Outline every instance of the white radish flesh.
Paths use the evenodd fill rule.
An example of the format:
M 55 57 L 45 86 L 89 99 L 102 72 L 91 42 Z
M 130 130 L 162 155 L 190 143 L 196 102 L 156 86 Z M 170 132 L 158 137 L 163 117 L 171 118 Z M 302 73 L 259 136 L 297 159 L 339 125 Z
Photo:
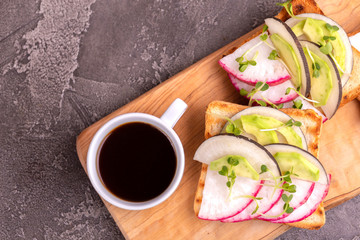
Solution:
M 237 177 L 234 184 L 232 189 L 231 196 L 229 196 L 229 190 L 227 186 L 226 187 L 227 178 L 221 175 L 219 175 L 217 171 L 212 171 L 208 168 L 203 194 L 202 201 L 198 217 L 205 220 L 221 220 L 225 218 L 231 217 L 237 214 L 246 208 L 250 204 L 252 200 L 251 198 L 241 197 L 239 196 L 249 196 L 256 197 L 257 194 L 262 186 L 261 187 L 260 181 L 256 181 L 249 178 L 241 177 Z
M 286 89 L 289 88 L 295 88 L 291 81 L 289 80 L 275 86 L 270 86 L 268 90 L 258 92 L 253 95 L 253 99 L 262 100 L 266 99 L 272 103 L 275 104 L 279 104 L 283 103 L 288 102 L 296 98 L 299 95 L 294 91 L 293 90 L 287 95 L 285 95 Z M 239 89 L 244 89 L 248 92 L 250 92 L 253 88 L 254 90 L 254 86 L 248 84 L 242 81 L 241 81 L 231 74 L 228 74 L 230 80 L 234 86 L 239 92 L 241 90 Z
M 264 184 L 260 190 L 256 197 L 260 199 L 261 200 L 257 200 L 258 206 L 259 206 L 256 212 L 257 213 L 252 214 L 256 208 L 257 206 L 256 202 L 252 200 L 251 204 L 238 214 L 230 218 L 225 218 L 227 219 L 222 220 L 222 222 L 238 222 L 253 219 L 269 211 L 281 198 L 283 191 L 282 189 L 276 189 L 274 193 L 274 187 L 267 185 L 274 185 L 272 180 L 266 180 L 268 181 L 264 181 Z
M 273 86 L 281 83 L 291 78 L 284 65 L 281 61 L 268 59 L 270 54 L 273 49 L 268 46 L 260 40 L 259 36 L 258 36 L 244 44 L 234 52 L 226 56 L 219 60 L 219 63 L 224 70 L 233 75 L 240 80 L 250 85 L 255 85 L 259 81 L 263 82 L 267 82 L 269 86 Z M 250 60 L 258 51 L 258 55 L 255 60 L 257 64 L 255 66 L 249 65 L 244 72 L 240 72 L 239 67 L 239 63 L 235 60 L 240 57 L 249 49 L 257 45 L 260 44 L 247 54 L 247 59 Z M 271 41 L 267 40 L 267 41 L 271 46 Z

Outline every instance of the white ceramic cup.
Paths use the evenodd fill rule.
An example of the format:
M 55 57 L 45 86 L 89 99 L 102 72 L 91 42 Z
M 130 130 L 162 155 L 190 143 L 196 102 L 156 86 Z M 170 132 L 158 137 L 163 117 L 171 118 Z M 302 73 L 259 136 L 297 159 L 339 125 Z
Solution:
M 150 208 L 159 204 L 168 198 L 175 191 L 179 184 L 183 174 L 185 162 L 184 152 L 182 144 L 176 132 L 172 129 L 176 123 L 186 110 L 187 104 L 180 99 L 176 99 L 160 118 L 144 113 L 128 113 L 115 117 L 106 123 L 97 131 L 92 140 L 89 147 L 87 157 L 87 169 L 88 175 L 93 186 L 100 196 L 110 203 L 120 208 L 131 210 L 138 210 Z M 176 161 L 177 161 L 175 174 L 172 181 L 164 192 L 158 196 L 150 200 L 142 202 L 132 202 L 121 199 L 109 191 L 105 186 L 101 179 L 99 171 L 98 156 L 102 144 L 108 134 L 113 130 L 122 125 L 131 122 L 141 122 L 149 124 L 161 131 L 170 140 L 176 155 Z

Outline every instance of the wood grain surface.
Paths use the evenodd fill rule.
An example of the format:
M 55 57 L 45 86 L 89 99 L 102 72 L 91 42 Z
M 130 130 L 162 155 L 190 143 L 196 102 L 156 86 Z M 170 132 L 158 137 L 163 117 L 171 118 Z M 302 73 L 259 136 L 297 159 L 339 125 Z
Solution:
M 159 117 L 175 98 L 182 98 L 188 105 L 188 109 L 174 128 L 183 143 L 186 157 L 184 176 L 177 190 L 171 197 L 161 204 L 153 208 L 140 211 L 131 211 L 120 209 L 104 201 L 106 206 L 124 235 L 128 239 L 143 239 L 145 235 L 147 239 L 220 239 L 236 237 L 236 239 L 273 239 L 290 228 L 289 226 L 255 220 L 239 223 L 228 224 L 224 223 L 207 221 L 197 219 L 193 211 L 193 202 L 196 188 L 201 168 L 201 164 L 192 160 L 195 151 L 204 139 L 204 114 L 207 104 L 214 100 L 220 100 L 238 103 L 240 99 L 239 95 L 232 86 L 225 73 L 217 63 L 223 54 L 235 46 L 240 45 L 243 41 L 261 28 L 260 27 L 208 56 L 126 105 L 85 129 L 77 138 L 77 150 L 80 161 L 86 172 L 86 159 L 88 147 L 96 131 L 106 122 L 114 117 L 127 112 L 143 112 L 152 114 Z M 340 109 L 334 118 L 324 124 L 320 145 L 320 159 L 328 172 L 332 174 L 332 182 L 330 190 L 325 202 L 325 208 L 329 209 L 359 194 L 360 190 L 360 150 L 359 146 L 360 139 L 360 103 L 356 99 Z M 344 27 L 347 32 L 352 32 L 358 30 L 360 23 L 360 2 L 354 0 L 350 1 L 323 1 L 317 2 L 325 14 L 331 17 Z

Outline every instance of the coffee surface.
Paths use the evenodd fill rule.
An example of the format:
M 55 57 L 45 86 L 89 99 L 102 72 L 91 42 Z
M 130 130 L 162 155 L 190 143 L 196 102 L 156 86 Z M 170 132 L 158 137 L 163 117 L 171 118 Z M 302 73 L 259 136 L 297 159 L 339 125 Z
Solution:
M 162 193 L 170 184 L 175 174 L 176 168 L 176 155 L 172 145 L 167 137 L 158 129 L 148 124 L 139 122 L 135 122 L 122 125 L 113 130 L 104 141 L 101 147 L 98 155 L 100 176 L 107 189 L 120 198 L 124 200 L 135 202 L 143 202 L 154 198 Z

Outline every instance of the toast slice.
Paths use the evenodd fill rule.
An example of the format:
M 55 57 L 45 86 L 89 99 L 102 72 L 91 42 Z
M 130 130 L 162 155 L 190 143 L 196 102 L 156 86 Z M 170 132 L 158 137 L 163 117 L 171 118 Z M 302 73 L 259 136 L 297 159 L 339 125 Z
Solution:
M 301 128 L 308 143 L 308 151 L 318 158 L 319 152 L 318 146 L 322 125 L 322 118 L 312 110 L 286 109 L 280 109 L 285 113 L 291 116 L 294 120 L 303 122 Z M 248 106 L 246 106 L 220 101 L 213 101 L 208 106 L 205 115 L 205 138 L 207 139 L 220 133 L 226 122 L 224 119 L 218 116 L 228 117 L 230 118 L 241 110 L 248 108 Z M 288 225 L 301 228 L 310 229 L 320 229 L 325 223 L 325 213 L 323 205 L 322 203 L 315 212 L 310 216 L 302 221 L 289 224 Z M 208 165 L 206 164 L 202 164 L 201 172 L 195 196 L 194 207 L 195 214 L 198 215 L 201 206 L 202 198 L 202 193 L 204 188 Z

